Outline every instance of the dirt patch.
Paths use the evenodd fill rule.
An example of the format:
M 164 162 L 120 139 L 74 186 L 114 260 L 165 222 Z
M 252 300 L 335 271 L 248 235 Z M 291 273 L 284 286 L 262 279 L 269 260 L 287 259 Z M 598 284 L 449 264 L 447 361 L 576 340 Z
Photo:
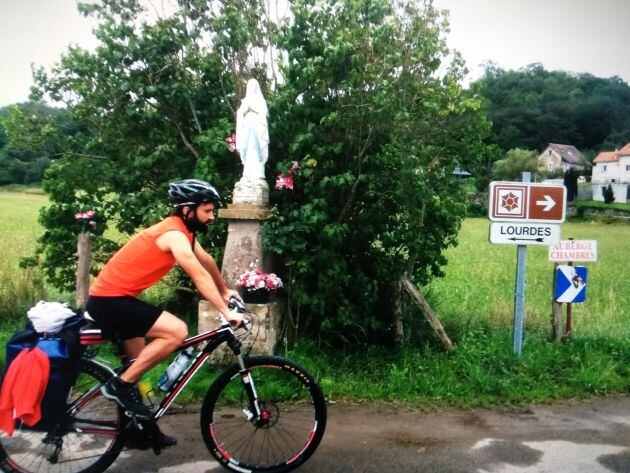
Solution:
M 438 443 L 438 439 L 434 437 L 429 437 L 419 436 L 407 431 L 398 430 L 390 432 L 387 436 L 387 438 L 397 444 L 403 446 L 412 446 L 425 448 L 434 445 Z
M 485 429 L 489 427 L 486 421 L 479 413 L 473 412 L 466 412 L 460 419 L 461 424 L 466 426 Z

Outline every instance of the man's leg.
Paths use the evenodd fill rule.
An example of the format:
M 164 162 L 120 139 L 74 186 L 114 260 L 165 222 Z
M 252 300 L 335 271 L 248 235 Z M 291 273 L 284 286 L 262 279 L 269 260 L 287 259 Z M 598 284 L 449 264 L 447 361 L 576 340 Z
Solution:
M 134 360 L 139 354 L 146 345 L 144 337 L 137 337 L 131 339 L 125 340 L 123 343 L 126 356 L 130 360 Z
M 140 376 L 151 368 L 170 355 L 183 341 L 188 335 L 188 330 L 185 322 L 168 312 L 164 311 L 145 335 L 153 340 L 138 351 L 135 360 L 119 378 L 126 383 L 133 383 L 137 382 Z M 125 342 L 125 349 L 138 350 L 141 338 L 135 338 Z
M 137 389 L 134 385 L 142 374 L 171 354 L 182 342 L 187 336 L 188 332 L 186 324 L 175 316 L 167 312 L 162 312 L 153 325 L 145 335 L 154 339 L 147 345 L 142 348 L 143 341 L 141 337 L 136 337 L 125 342 L 125 348 L 133 352 L 138 352 L 135 360 L 120 377 L 113 377 L 100 389 L 105 398 L 115 401 L 132 415 L 147 419 L 151 415 L 150 410 L 143 404 Z
M 136 432 L 132 432 L 127 436 L 125 444 L 126 448 L 145 450 L 150 448 L 155 445 L 162 449 L 177 445 L 176 439 L 163 433 L 156 423 L 152 428 L 155 429 L 155 438 L 151 440 L 147 436 L 147 434 L 140 431 Z M 126 357 L 130 360 L 135 360 L 146 346 L 146 342 L 144 337 L 137 337 L 123 341 Z

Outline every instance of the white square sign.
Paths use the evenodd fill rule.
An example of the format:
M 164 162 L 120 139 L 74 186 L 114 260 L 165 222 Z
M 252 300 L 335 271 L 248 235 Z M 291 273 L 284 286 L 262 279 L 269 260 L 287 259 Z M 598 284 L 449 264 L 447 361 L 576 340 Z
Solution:
M 525 212 L 527 199 L 526 192 L 526 187 L 517 188 L 519 186 L 503 187 L 498 185 L 496 189 L 495 200 L 496 198 L 495 213 L 496 217 L 525 218 Z

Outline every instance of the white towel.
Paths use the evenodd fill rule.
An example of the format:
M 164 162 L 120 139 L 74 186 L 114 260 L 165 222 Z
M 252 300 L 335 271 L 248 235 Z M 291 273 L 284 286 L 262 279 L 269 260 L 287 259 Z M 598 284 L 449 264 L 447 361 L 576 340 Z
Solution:
M 42 332 L 54 333 L 60 330 L 66 319 L 76 315 L 65 303 L 39 301 L 36 305 L 27 312 L 28 317 L 37 332 L 44 333 Z

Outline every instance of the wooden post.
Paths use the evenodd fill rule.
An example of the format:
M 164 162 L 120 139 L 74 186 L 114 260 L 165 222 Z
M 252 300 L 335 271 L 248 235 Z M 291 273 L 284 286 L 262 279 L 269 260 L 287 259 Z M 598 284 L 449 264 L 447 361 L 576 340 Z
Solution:
M 404 276 L 402 279 L 403 286 L 415 301 L 444 345 L 447 350 L 453 350 L 454 347 L 437 316 L 433 312 L 430 306 L 420 293 L 414 284 L 410 281 L 408 277 Z
M 90 233 L 83 232 L 78 235 L 77 252 L 78 258 L 76 276 L 75 299 L 76 308 L 85 309 L 88 296 L 90 271 L 91 245 Z
M 553 272 L 553 280 L 551 292 L 552 292 L 552 339 L 556 342 L 561 342 L 564 335 L 563 331 L 562 316 L 562 303 L 556 302 L 555 297 L 556 276 L 557 268 L 559 264 L 555 262 Z
M 395 292 L 393 308 L 394 316 L 394 321 L 395 341 L 398 347 L 404 347 L 404 329 L 403 318 L 402 295 L 403 294 L 402 285 L 400 281 L 396 281 L 394 285 L 394 290 Z
M 570 302 L 566 304 L 567 308 L 566 328 L 565 331 L 564 340 L 570 340 L 571 336 L 572 326 L 572 305 Z M 573 262 L 568 262 L 568 266 L 573 266 Z M 572 240 L 572 238 L 569 239 Z

